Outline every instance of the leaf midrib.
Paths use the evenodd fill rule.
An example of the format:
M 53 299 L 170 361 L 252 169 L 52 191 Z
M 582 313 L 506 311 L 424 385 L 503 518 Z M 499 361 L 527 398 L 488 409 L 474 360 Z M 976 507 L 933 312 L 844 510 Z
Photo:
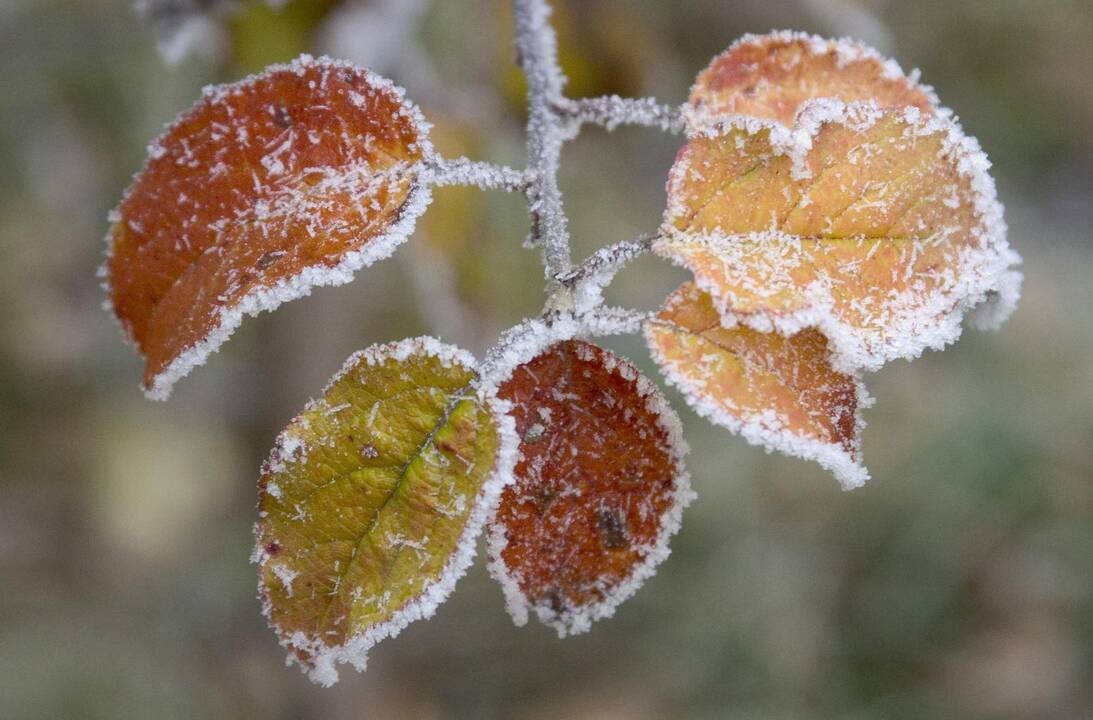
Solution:
M 392 501 L 402 487 L 410 467 L 415 460 L 419 458 L 428 446 L 432 444 L 437 434 L 448 425 L 452 415 L 461 403 L 467 400 L 465 394 L 471 387 L 471 383 L 456 390 L 439 415 L 430 431 L 399 469 L 396 477 L 396 481 L 363 530 L 354 541 L 353 550 L 344 567 L 336 576 L 335 589 L 321 615 L 316 628 L 317 634 L 325 626 L 334 602 L 342 594 L 342 583 L 350 570 L 363 542 L 370 536 L 384 510 Z M 402 545 L 396 551 L 391 562 L 386 564 L 389 569 L 402 551 Z M 351 629 L 347 623 L 346 636 L 351 635 Z

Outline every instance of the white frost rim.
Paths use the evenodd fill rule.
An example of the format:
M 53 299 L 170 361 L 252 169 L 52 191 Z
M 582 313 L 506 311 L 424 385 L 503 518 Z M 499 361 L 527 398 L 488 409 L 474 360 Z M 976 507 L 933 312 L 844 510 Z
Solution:
M 487 570 L 501 586 L 507 610 L 517 626 L 526 625 L 530 611 L 534 611 L 540 622 L 555 629 L 561 638 L 588 631 L 594 621 L 611 617 L 619 605 L 635 593 L 670 553 L 669 541 L 681 527 L 683 511 L 695 497 L 683 460 L 690 450 L 683 437 L 681 421 L 659 389 L 626 359 L 605 348 L 600 348 L 605 354 L 605 367 L 624 378 L 634 380 L 639 394 L 657 418 L 658 426 L 665 432 L 674 464 L 672 503 L 661 518 L 659 532 L 644 558 L 633 568 L 629 576 L 613 588 L 601 602 L 578 608 L 568 607 L 559 614 L 547 606 L 532 604 L 520 589 L 519 580 L 510 574 L 501 557 L 508 541 L 505 528 L 492 517 L 487 535 Z M 497 387 L 508 379 L 519 366 L 533 359 L 558 342 L 590 336 L 602 336 L 631 333 L 637 329 L 631 321 L 601 321 L 590 326 L 587 320 L 564 316 L 548 324 L 538 319 L 528 321 L 510 331 L 500 344 L 510 347 L 489 378 L 492 387 Z M 504 485 L 516 482 L 513 475 Z
M 345 254 L 335 267 L 308 267 L 293 277 L 283 278 L 270 287 L 259 288 L 243 296 L 235 305 L 220 307 L 218 323 L 206 337 L 180 353 L 164 370 L 154 377 L 151 387 L 141 386 L 146 396 L 153 400 L 167 400 L 174 384 L 194 368 L 204 364 L 242 323 L 243 318 L 274 310 L 285 302 L 308 296 L 315 287 L 344 285 L 352 280 L 356 272 L 390 256 L 413 232 L 417 219 L 432 201 L 432 186 L 421 176 L 436 156 L 429 137 L 430 125 L 415 104 L 407 99 L 405 90 L 378 74 L 349 62 L 304 54 L 289 63 L 272 65 L 260 72 L 228 84 L 206 86 L 202 92 L 202 99 L 167 125 L 161 135 L 149 144 L 145 162 L 123 194 L 118 209 L 125 202 L 151 161 L 163 154 L 162 141 L 191 114 L 208 103 L 214 103 L 257 82 L 282 72 L 301 74 L 309 67 L 347 69 L 362 74 L 374 90 L 390 92 L 401 106 L 417 134 L 423 157 L 408 174 L 414 176 L 407 199 L 400 208 L 398 217 L 384 233 L 367 241 L 363 247 Z M 104 291 L 110 293 L 109 259 L 113 256 L 113 226 L 121 219 L 116 208 L 108 216 L 111 227 L 106 236 L 105 260 L 98 272 Z M 120 325 L 127 340 L 134 344 L 131 334 L 114 312 L 108 296 L 103 305 Z
M 383 639 L 396 636 L 411 622 L 431 617 L 439 605 L 450 596 L 458 580 L 465 574 L 475 555 L 477 539 L 487 521 L 494 517 L 504 486 L 511 481 L 518 453 L 518 441 L 513 420 L 508 413 L 509 404 L 497 398 L 492 390 L 479 389 L 478 398 L 490 409 L 499 437 L 499 445 L 493 469 L 476 499 L 455 549 L 437 579 L 423 587 L 421 595 L 407 603 L 387 621 L 371 627 L 347 640 L 343 645 L 331 648 L 299 631 L 286 638 L 270 618 L 271 607 L 261 575 L 259 581 L 259 595 L 263 600 L 263 613 L 280 639 L 280 644 L 289 651 L 287 663 L 301 665 L 311 680 L 323 686 L 332 686 L 338 679 L 337 664 L 348 663 L 361 672 L 366 668 L 368 650 Z M 372 346 L 353 354 L 323 390 L 323 394 L 362 361 L 375 365 L 392 359 L 400 361 L 414 355 L 439 358 L 446 367 L 460 365 L 471 370 L 477 365 L 474 357 L 465 351 L 427 336 Z M 278 437 L 268 462 L 271 466 L 292 457 L 296 441 L 286 435 L 287 428 Z M 312 657 L 313 667 L 305 667 L 291 651 L 294 647 L 303 650 Z M 258 541 L 251 561 L 263 566 L 269 558 Z M 323 400 L 308 402 L 305 413 Z

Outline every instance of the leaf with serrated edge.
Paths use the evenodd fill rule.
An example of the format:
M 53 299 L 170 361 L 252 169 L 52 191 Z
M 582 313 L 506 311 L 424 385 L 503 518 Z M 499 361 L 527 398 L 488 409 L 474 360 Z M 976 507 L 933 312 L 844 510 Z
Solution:
M 430 198 L 429 186 L 418 177 L 431 153 L 425 122 L 399 89 L 370 72 L 348 64 L 303 56 L 292 64 L 278 66 L 234 84 L 207 88 L 201 101 L 177 120 L 149 149 L 149 159 L 111 218 L 108 259 L 104 268 L 111 307 L 147 360 L 143 384 L 149 397 L 165 399 L 172 385 L 219 347 L 247 315 L 253 315 L 309 293 L 314 286 L 345 284 L 355 271 L 391 254 L 410 232 Z
M 264 612 L 291 655 L 317 682 L 328 686 L 337 680 L 336 662 L 348 662 L 363 670 L 368 649 L 381 639 L 395 635 L 411 621 L 430 616 L 471 562 L 476 538 L 495 509 L 503 483 L 509 480 L 516 455 L 515 436 L 505 403 L 473 389 L 475 359 L 464 352 L 430 338 L 417 338 L 373 347 L 352 356 L 317 401 L 313 402 L 281 433 L 261 476 L 255 559 L 259 565 Z
M 926 348 L 940 348 L 958 338 L 963 311 L 983 301 L 991 291 L 1014 293 L 1019 284 L 1006 281 L 1020 258 L 1007 246 L 1005 225 L 985 156 L 951 119 L 924 115 L 916 109 L 882 110 L 872 103 L 845 104 L 836 100 L 814 100 L 805 104 L 792 131 L 774 123 L 736 116 L 692 136 L 671 170 L 664 228 L 653 250 L 691 270 L 699 287 L 710 294 L 727 328 L 741 322 L 760 331 L 790 335 L 805 327 L 816 326 L 831 339 L 834 365 L 840 370 L 875 369 L 890 359 L 916 357 Z
M 719 115 L 739 114 L 775 121 L 791 127 L 797 111 L 808 99 L 835 98 L 844 102 L 873 101 L 882 107 L 895 108 L 913 106 L 928 114 L 937 111 L 938 101 L 932 89 L 919 84 L 917 70 L 907 76 L 895 61 L 884 57 L 871 48 L 852 40 L 833 40 L 796 32 L 782 31 L 761 35 L 744 35 L 697 76 L 685 111 L 692 126 L 704 126 Z
M 609 617 L 619 603 L 634 593 L 668 554 L 668 539 L 679 527 L 682 510 L 692 497 L 682 459 L 686 451 L 678 419 L 658 390 L 627 361 L 598 346 L 579 340 L 566 340 L 550 346 L 515 369 L 498 390 L 498 397 L 510 402 L 522 456 L 515 469 L 515 481 L 506 488 L 490 532 L 489 569 L 502 585 L 510 612 L 518 625 L 526 622 L 529 609 L 563 636 L 587 630 L 593 620 Z
M 789 338 L 776 333 L 764 333 L 742 326 L 727 330 L 707 294 L 687 282 L 670 295 L 660 312 L 644 326 L 650 350 L 668 381 L 682 392 L 685 399 L 698 413 L 744 437 L 750 443 L 797 457 L 813 460 L 832 472 L 846 489 L 862 485 L 869 477 L 861 462 L 860 437 L 864 424 L 860 411 L 872 403 L 858 375 L 836 372 L 830 365 L 826 338 L 815 329 L 804 329 Z

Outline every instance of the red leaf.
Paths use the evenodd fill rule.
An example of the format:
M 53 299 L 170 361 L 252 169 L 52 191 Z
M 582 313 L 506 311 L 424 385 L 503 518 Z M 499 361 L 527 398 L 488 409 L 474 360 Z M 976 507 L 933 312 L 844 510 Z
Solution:
M 516 370 L 498 390 L 498 398 L 510 401 L 523 457 L 515 469 L 515 481 L 504 492 L 491 534 L 490 567 L 505 589 L 510 611 L 519 625 L 526 621 L 528 608 L 564 635 L 587 630 L 592 620 L 612 615 L 616 605 L 635 591 L 668 553 L 667 540 L 678 528 L 681 511 L 691 496 L 681 458 L 686 449 L 679 435 L 678 419 L 657 390 L 630 363 L 595 345 L 573 339 L 556 344 Z

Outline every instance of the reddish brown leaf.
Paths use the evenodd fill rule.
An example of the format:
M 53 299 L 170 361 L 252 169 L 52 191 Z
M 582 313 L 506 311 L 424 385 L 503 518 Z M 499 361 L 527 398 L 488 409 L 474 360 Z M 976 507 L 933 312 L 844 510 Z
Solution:
M 112 218 L 111 254 L 106 266 L 110 300 L 117 315 L 146 358 L 145 387 L 153 397 L 166 397 L 172 384 L 216 349 L 247 314 L 254 314 L 308 293 L 313 286 L 346 283 L 356 270 L 390 254 L 405 237 L 428 200 L 429 191 L 415 180 L 429 148 L 422 119 L 397 88 L 366 70 L 305 56 L 291 65 L 275 67 L 236 84 L 211 89 L 150 148 L 148 161 Z
M 682 508 L 691 497 L 681 459 L 684 449 L 679 433 L 678 419 L 659 393 L 631 364 L 603 349 L 581 340 L 559 342 L 518 368 L 499 389 L 497 397 L 511 402 L 523 459 L 516 466 L 514 484 L 505 489 L 491 534 L 490 567 L 505 589 L 509 607 L 518 624 L 525 622 L 529 608 L 563 635 L 587 630 L 592 620 L 611 615 L 616 605 L 631 594 L 667 554 L 667 539 L 677 529 Z

